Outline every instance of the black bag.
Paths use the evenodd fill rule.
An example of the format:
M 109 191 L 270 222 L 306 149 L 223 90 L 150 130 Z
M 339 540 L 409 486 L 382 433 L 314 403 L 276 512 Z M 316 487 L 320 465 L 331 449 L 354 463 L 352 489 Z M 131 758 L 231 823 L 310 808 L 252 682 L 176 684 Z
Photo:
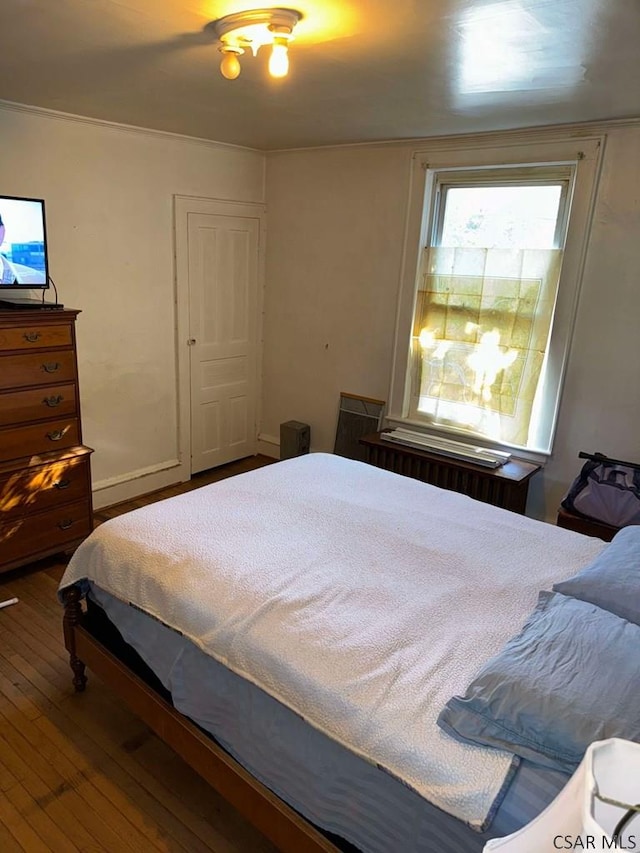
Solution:
M 640 466 L 611 459 L 599 453 L 593 455 L 581 453 L 579 457 L 587 459 L 580 473 L 561 502 L 562 508 L 570 512 L 617 527 L 640 524 Z

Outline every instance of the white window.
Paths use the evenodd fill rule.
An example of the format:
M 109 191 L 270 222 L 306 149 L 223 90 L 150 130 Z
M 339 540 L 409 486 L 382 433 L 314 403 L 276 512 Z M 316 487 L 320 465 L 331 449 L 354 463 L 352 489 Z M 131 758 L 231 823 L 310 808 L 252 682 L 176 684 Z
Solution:
M 431 431 L 452 433 L 493 445 L 549 454 L 556 420 L 564 366 L 568 352 L 595 186 L 599 147 L 596 141 L 584 140 L 561 146 L 541 145 L 527 163 L 521 150 L 448 152 L 433 159 L 417 157 L 416 177 L 422 173 L 423 190 L 409 217 L 404 285 L 399 309 L 390 419 L 424 427 Z

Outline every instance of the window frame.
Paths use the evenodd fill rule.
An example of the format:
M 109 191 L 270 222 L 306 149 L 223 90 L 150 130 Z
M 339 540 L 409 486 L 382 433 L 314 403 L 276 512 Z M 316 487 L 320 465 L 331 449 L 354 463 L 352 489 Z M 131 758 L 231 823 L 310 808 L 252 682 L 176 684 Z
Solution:
M 502 167 L 498 170 L 487 168 L 477 169 L 437 170 L 434 183 L 434 197 L 431 204 L 433 209 L 430 245 L 440 247 L 446 211 L 447 195 L 450 189 L 523 185 L 532 186 L 546 186 L 554 184 L 561 186 L 553 248 L 563 248 L 566 238 L 572 193 L 576 177 L 574 164 L 553 164 L 552 166 L 542 167 L 533 166 L 527 167 L 529 174 L 524 172 L 518 177 L 517 170 L 509 166 Z M 558 175 L 554 180 L 553 173 L 558 165 Z M 572 173 L 568 178 L 562 175 L 568 170 Z M 460 174 L 460 179 L 455 181 L 456 173 Z M 471 176 L 464 181 L 463 176 Z
M 569 355 L 597 188 L 604 137 L 585 136 L 573 139 L 535 142 L 519 141 L 503 147 L 449 143 L 413 153 L 400 286 L 396 319 L 394 351 L 387 421 L 390 426 L 408 426 L 425 432 L 503 450 L 516 451 L 520 457 L 543 463 L 552 452 L 567 364 Z M 565 205 L 564 223 L 565 235 L 563 261 L 546 360 L 545 381 L 540 390 L 547 413 L 543 419 L 545 440 L 538 436 L 535 443 L 525 447 L 492 440 L 464 429 L 430 423 L 427 418 L 414 418 L 409 415 L 411 384 L 411 345 L 416 297 L 419 281 L 422 254 L 444 213 L 444 205 L 436 203 L 436 181 L 438 176 L 453 172 L 462 182 L 465 172 L 477 174 L 485 168 L 488 179 L 505 169 L 514 170 L 539 166 L 543 172 L 572 163 L 575 171 L 570 203 Z

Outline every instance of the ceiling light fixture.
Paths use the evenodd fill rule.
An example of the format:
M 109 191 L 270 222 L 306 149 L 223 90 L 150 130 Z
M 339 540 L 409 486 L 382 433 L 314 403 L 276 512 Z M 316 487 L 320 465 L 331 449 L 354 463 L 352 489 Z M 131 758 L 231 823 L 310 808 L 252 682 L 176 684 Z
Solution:
M 241 69 L 239 57 L 249 49 L 255 56 L 262 45 L 271 45 L 271 55 L 269 61 L 269 74 L 277 79 L 286 76 L 289 69 L 288 46 L 293 37 L 293 29 L 302 17 L 301 13 L 292 9 L 278 8 L 243 11 L 225 16 L 213 22 L 213 29 L 220 43 L 219 49 L 222 54 L 220 70 L 225 79 L 235 79 L 239 76 Z

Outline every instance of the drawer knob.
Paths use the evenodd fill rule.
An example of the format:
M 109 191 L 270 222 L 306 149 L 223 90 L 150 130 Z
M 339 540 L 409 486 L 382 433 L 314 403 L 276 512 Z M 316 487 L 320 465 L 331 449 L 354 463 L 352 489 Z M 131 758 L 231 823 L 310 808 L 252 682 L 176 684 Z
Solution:
M 63 490 L 67 488 L 71 485 L 71 480 L 67 478 L 64 478 L 53 484 L 56 489 Z
M 64 399 L 63 395 L 59 395 L 55 396 L 45 397 L 42 402 L 47 406 L 51 408 L 57 407 Z
M 58 522 L 58 526 L 61 530 L 65 530 L 70 528 L 74 522 L 73 523 L 73 519 L 65 519 Z
M 47 438 L 52 441 L 57 441 L 61 440 L 64 436 L 68 428 L 63 429 L 57 429 L 50 432 L 46 433 Z
M 36 342 L 41 336 L 41 332 L 27 332 L 23 334 L 23 338 L 28 342 Z
M 57 362 L 48 362 L 50 363 L 45 363 L 41 365 L 41 369 L 42 369 L 47 373 L 53 373 L 57 371 L 62 365 Z

